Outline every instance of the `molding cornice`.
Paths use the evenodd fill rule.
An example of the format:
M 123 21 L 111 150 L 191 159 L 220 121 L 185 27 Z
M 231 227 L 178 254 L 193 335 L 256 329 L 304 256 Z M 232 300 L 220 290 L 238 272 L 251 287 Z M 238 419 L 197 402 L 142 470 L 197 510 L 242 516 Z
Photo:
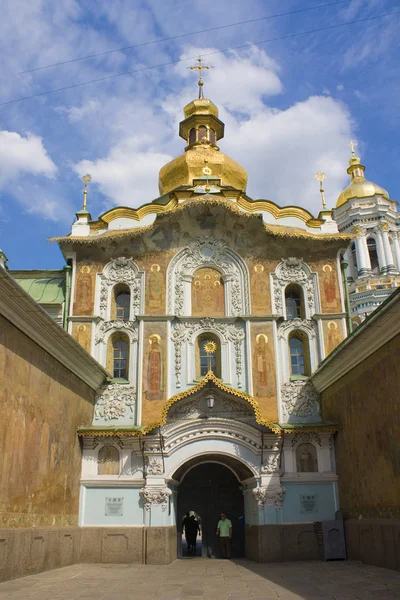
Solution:
M 399 288 L 378 308 L 347 338 L 325 359 L 310 379 L 319 393 L 325 390 L 373 354 L 393 338 L 400 333 L 400 288 Z
M 0 269 L 0 314 L 10 322 L 61 364 L 94 390 L 98 389 L 110 375 L 101 365 L 86 352 L 74 338 L 59 326 L 22 288 L 4 269 Z

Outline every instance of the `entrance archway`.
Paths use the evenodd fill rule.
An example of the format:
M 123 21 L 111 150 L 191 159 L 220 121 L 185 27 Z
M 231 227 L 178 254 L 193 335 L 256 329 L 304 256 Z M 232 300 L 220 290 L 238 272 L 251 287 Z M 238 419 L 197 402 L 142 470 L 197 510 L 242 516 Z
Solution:
M 219 539 L 216 535 L 216 528 L 221 512 L 225 512 L 232 523 L 233 534 L 232 545 L 232 557 L 245 556 L 244 503 L 241 481 L 251 478 L 253 474 L 248 467 L 233 458 L 210 455 L 206 457 L 199 457 L 191 460 L 178 469 L 174 476 L 175 480 L 179 481 L 177 503 L 178 556 L 182 556 L 182 522 L 187 512 L 191 510 L 201 516 L 202 540 L 202 557 L 220 557 Z

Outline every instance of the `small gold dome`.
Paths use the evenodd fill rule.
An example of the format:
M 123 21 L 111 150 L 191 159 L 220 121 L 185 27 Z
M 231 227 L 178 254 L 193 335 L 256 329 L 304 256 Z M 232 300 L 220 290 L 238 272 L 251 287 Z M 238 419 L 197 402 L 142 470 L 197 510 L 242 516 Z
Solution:
M 224 123 L 218 119 L 218 108 L 213 102 L 206 98 L 201 97 L 194 100 L 184 107 L 184 113 L 185 119 L 180 123 L 179 134 L 187 143 L 185 152 L 162 167 L 159 174 L 159 186 L 160 194 L 163 195 L 181 186 L 192 186 L 194 179 L 204 179 L 204 167 L 211 169 L 210 179 L 219 179 L 222 186 L 230 186 L 245 192 L 247 183 L 247 171 L 235 161 L 223 153 L 216 144 L 224 135 Z
M 360 157 L 352 156 L 349 161 L 350 166 L 347 170 L 351 177 L 351 182 L 339 195 L 336 204 L 337 209 L 349 200 L 353 198 L 361 199 L 364 198 L 368 198 L 377 195 L 384 197 L 388 200 L 390 199 L 388 191 L 374 183 L 365 179 L 364 175 L 365 167 L 360 162 Z
M 216 148 L 210 145 L 196 145 L 188 150 L 183 154 L 174 159 L 161 168 L 159 175 L 159 187 L 161 196 L 183 185 L 193 185 L 193 179 L 204 178 L 203 168 L 206 166 L 210 168 L 212 173 L 209 179 L 220 179 L 223 186 L 231 186 L 239 190 L 245 191 L 247 183 L 247 173 L 245 169 L 235 161 Z

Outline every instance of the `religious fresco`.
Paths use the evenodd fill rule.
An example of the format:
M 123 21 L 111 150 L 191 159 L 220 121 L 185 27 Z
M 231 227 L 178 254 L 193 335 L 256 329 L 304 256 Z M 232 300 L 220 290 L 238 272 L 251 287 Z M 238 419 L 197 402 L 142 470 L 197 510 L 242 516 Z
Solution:
M 247 265 L 249 269 L 250 277 L 251 302 L 252 314 L 259 315 L 271 314 L 272 310 L 271 305 L 271 297 L 269 273 L 274 271 L 276 267 L 276 262 L 268 261 L 246 259 Z
M 323 321 L 324 342 L 326 355 L 330 354 L 344 339 L 343 332 L 343 326 L 340 320 L 330 321 Z
M 173 254 L 172 252 L 162 252 L 157 254 L 152 254 L 143 258 L 135 259 L 140 271 L 145 271 L 145 314 L 165 314 L 166 306 L 166 271 Z
M 72 335 L 79 344 L 89 353 L 91 349 L 91 343 L 92 323 L 73 323 L 72 330 Z
M 271 420 L 276 420 L 278 416 L 277 408 L 275 362 L 272 323 L 266 323 L 261 325 L 251 324 L 252 365 L 253 389 L 253 396 L 259 403 L 261 412 L 264 418 Z
M 339 287 L 338 276 L 336 268 L 336 263 L 327 261 L 323 261 L 316 264 L 309 263 L 311 269 L 318 273 L 322 312 L 330 312 L 334 313 L 338 312 L 342 312 Z
M 102 271 L 103 265 L 95 263 L 84 263 L 82 262 L 77 264 L 75 283 L 75 291 L 73 309 L 73 315 L 92 315 L 94 311 L 94 299 L 96 276 L 97 272 Z
M 217 270 L 209 268 L 202 268 L 195 272 L 192 284 L 192 316 L 212 316 L 217 317 L 225 315 L 224 284 L 221 275 Z
M 143 394 L 142 405 L 142 421 L 146 424 L 156 420 L 160 417 L 161 408 L 166 398 L 166 346 L 167 324 L 163 323 L 147 322 L 144 327 L 143 360 L 142 390 Z
M 296 469 L 298 473 L 303 473 L 318 472 L 318 463 L 316 447 L 310 443 L 303 443 L 298 445 L 296 449 Z

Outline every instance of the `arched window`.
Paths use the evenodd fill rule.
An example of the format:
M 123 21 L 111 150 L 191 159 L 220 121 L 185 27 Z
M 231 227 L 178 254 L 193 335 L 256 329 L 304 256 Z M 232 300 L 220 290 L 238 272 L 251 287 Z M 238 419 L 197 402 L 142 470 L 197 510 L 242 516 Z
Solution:
M 125 284 L 117 284 L 113 289 L 112 299 L 111 306 L 111 320 L 117 320 L 128 321 L 130 314 L 130 291 L 129 287 Z
M 189 139 L 188 141 L 189 145 L 194 144 L 196 141 L 196 130 L 195 128 L 191 128 L 189 134 Z
M 216 141 L 215 132 L 213 129 L 210 129 L 209 132 L 209 139 L 211 143 L 215 144 Z
M 303 295 L 302 288 L 297 285 L 288 285 L 285 290 L 286 317 L 289 321 L 296 318 L 304 318 L 304 310 Z
M 120 470 L 119 459 L 119 451 L 114 446 L 110 445 L 105 445 L 99 450 L 98 457 L 98 475 L 118 475 Z
M 207 139 L 207 129 L 205 126 L 201 125 L 200 125 L 198 129 L 198 141 L 200 141 L 204 139 Z
M 379 263 L 377 251 L 376 243 L 375 239 L 370 237 L 367 241 L 367 244 L 372 271 L 378 272 L 379 274 Z
M 128 380 L 129 374 L 129 339 L 124 333 L 115 333 L 109 338 L 107 352 L 107 370 L 112 373 L 114 378 Z
M 310 375 L 310 362 L 308 342 L 308 337 L 302 332 L 296 331 L 291 333 L 289 340 L 290 362 L 290 368 L 291 376 L 297 376 Z
M 221 275 L 217 270 L 209 268 L 201 268 L 194 274 L 192 286 L 192 316 L 225 316 L 225 311 L 224 284 Z
M 316 448 L 313 444 L 309 443 L 300 443 L 296 450 L 296 469 L 298 473 L 303 473 L 318 472 L 318 465 L 317 452 Z
M 196 351 L 197 366 L 196 373 L 197 377 L 202 377 L 206 375 L 209 370 L 212 370 L 215 375 L 220 378 L 221 376 L 221 366 L 220 345 L 220 341 L 216 335 L 209 333 L 204 333 L 197 338 Z

